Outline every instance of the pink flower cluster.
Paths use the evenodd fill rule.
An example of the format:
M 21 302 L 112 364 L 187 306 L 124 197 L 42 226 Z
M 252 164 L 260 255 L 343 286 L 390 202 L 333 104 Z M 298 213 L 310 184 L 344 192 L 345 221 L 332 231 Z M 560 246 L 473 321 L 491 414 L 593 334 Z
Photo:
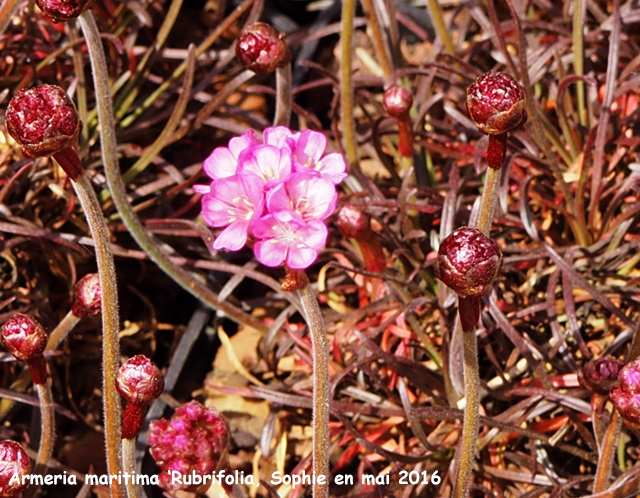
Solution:
M 208 186 L 200 185 L 193 187 L 202 194 L 202 217 L 209 226 L 224 229 L 214 241 L 214 249 L 239 250 L 251 241 L 257 259 L 266 266 L 275 267 L 285 263 L 290 269 L 304 269 L 311 265 L 326 242 L 328 231 L 323 221 L 333 213 L 337 199 L 336 185 L 346 177 L 344 158 L 338 153 L 324 154 L 327 143 L 324 135 L 314 131 L 294 132 L 283 126 L 264 129 L 262 141 L 253 130 L 230 140 L 228 147 L 217 147 L 204 162 L 204 171 L 214 181 Z
M 184 489 L 194 491 L 199 490 L 197 486 L 183 486 L 172 481 L 171 476 L 167 471 L 176 471 L 183 475 L 190 475 L 194 472 L 198 475 L 202 476 L 216 471 L 224 458 L 229 442 L 229 435 L 227 423 L 221 414 L 213 408 L 205 407 L 196 401 L 192 401 L 177 408 L 174 414 L 170 420 L 163 419 L 151 421 L 148 439 L 151 454 L 162 471 L 159 476 L 160 486 L 168 490 Z

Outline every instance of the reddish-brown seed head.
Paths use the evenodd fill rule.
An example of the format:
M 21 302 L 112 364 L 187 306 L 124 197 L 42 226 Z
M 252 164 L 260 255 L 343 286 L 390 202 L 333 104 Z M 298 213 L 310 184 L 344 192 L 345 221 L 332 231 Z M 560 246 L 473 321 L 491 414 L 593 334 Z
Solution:
M 31 316 L 19 313 L 16 313 L 2 326 L 2 340 L 7 350 L 17 359 L 23 361 L 27 361 L 42 355 L 46 347 L 48 336 L 39 322 Z
M 502 265 L 502 255 L 495 241 L 483 234 L 479 229 L 464 227 L 456 230 L 443 240 L 439 247 L 437 259 L 436 276 L 461 297 L 480 297 L 488 290 L 497 277 Z
M 50 156 L 60 152 L 64 149 L 75 145 L 81 129 L 81 123 L 78 117 L 74 103 L 62 89 L 52 85 L 44 84 L 32 88 L 19 91 L 8 104 L 6 114 L 6 121 L 8 132 L 20 146 L 24 155 L 30 158 Z
M 236 44 L 236 55 L 240 63 L 247 68 L 257 73 L 267 73 L 285 65 L 290 62 L 290 52 L 286 43 L 286 38 L 285 34 L 276 32 L 270 25 L 260 22 L 256 22 L 245 29 L 240 35 Z
M 86 275 L 78 281 L 75 287 L 75 293 L 76 299 L 72 306 L 72 313 L 76 316 L 80 318 L 97 315 L 101 310 L 101 305 L 102 293 L 98 274 L 92 273 Z
M 514 129 L 526 121 L 526 103 L 524 89 L 515 79 L 506 74 L 498 72 L 489 72 L 477 78 L 475 82 L 467 89 L 467 107 L 470 115 L 478 128 L 485 134 L 494 135 L 505 133 Z
M 618 375 L 619 385 L 612 388 L 609 393 L 610 398 L 627 426 L 640 430 L 640 357 L 624 366 Z
M 120 395 L 129 402 L 147 405 L 161 395 L 164 389 L 164 380 L 158 368 L 150 359 L 143 355 L 136 355 L 123 364 L 120 368 L 116 380 L 116 385 Z
M 90 0 L 36 0 L 36 3 L 43 13 L 57 22 L 67 21 L 78 17 L 86 10 L 90 3 Z
M 21 445 L 13 441 L 8 440 L 0 441 L 0 498 L 8 498 L 16 496 L 27 488 L 30 482 L 29 480 L 25 480 L 23 485 L 22 476 L 28 476 L 31 472 L 31 465 L 29 457 Z M 18 483 L 14 477 L 17 476 Z
M 409 90 L 400 85 L 391 85 L 385 92 L 383 98 L 383 105 L 387 114 L 394 118 L 401 119 L 407 117 L 413 104 L 413 98 Z

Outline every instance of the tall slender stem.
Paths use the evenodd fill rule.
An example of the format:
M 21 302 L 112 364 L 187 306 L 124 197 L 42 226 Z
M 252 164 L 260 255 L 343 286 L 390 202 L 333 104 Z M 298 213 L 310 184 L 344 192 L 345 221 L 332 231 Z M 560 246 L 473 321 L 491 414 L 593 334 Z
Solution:
M 353 112 L 354 102 L 353 94 L 354 94 L 352 75 L 353 35 L 353 25 L 355 13 L 355 0 L 343 0 L 342 5 L 342 25 L 341 48 L 341 83 L 340 81 L 342 122 L 345 151 L 350 170 L 358 164 L 358 154 L 355 133 L 355 125 Z
M 501 173 L 501 169 L 496 169 L 488 167 L 486 174 L 478 221 L 478 229 L 486 235 L 489 236 L 496 205 L 497 201 L 497 191 L 499 184 Z
M 382 27 L 374 5 L 373 0 L 360 0 L 368 20 L 368 28 L 370 29 L 373 46 L 377 59 L 383 72 L 383 76 L 387 79 L 391 77 L 393 70 L 392 64 L 386 46 Z
M 125 472 L 132 476 L 136 471 L 136 458 L 135 454 L 136 438 L 130 438 L 122 440 L 123 448 L 123 466 Z M 126 485 L 127 493 L 129 498 L 140 498 L 141 495 L 139 487 L 133 479 L 126 479 Z
M 313 468 L 316 478 L 313 488 L 313 498 L 329 498 L 329 440 L 330 394 L 328 345 L 324 323 L 319 305 L 311 287 L 307 284 L 297 291 L 308 327 L 312 345 L 313 369 Z M 325 480 L 324 485 L 317 482 L 317 476 L 324 476 Z
M 463 329 L 463 348 L 465 398 L 466 402 L 461 439 L 461 444 L 459 452 L 460 458 L 458 464 L 457 475 L 452 496 L 456 498 L 466 498 L 469 492 L 478 431 L 478 412 L 479 392 L 477 346 L 474 327 L 473 331 Z
M 593 489 L 593 494 L 599 493 L 607 488 L 608 481 L 611 471 L 612 464 L 616 449 L 622 423 L 622 419 L 617 410 L 614 408 L 609 424 L 607 427 L 598 461 Z
M 52 455 L 53 451 L 53 445 L 55 438 L 55 427 L 54 406 L 50 384 L 50 380 L 48 378 L 44 383 L 35 385 L 39 397 L 41 414 L 41 429 L 40 442 L 36 462 L 35 473 L 44 475 L 48 466 L 48 462 Z
M 427 2 L 434 26 L 438 36 L 444 44 L 446 52 L 451 55 L 455 54 L 455 49 L 444 20 L 439 2 L 436 0 L 427 0 Z
M 122 470 L 121 462 L 120 413 L 120 401 L 116 386 L 116 377 L 119 366 L 120 353 L 119 348 L 119 326 L 118 299 L 115 268 L 110 243 L 108 230 L 95 192 L 86 176 L 82 175 L 73 185 L 83 209 L 95 243 L 96 258 L 102 294 L 103 354 L 102 366 L 103 370 L 103 388 L 104 418 L 107 464 L 110 475 L 118 475 Z M 121 484 L 111 482 L 111 491 L 114 498 L 123 496 Z
M 91 60 L 98 111 L 103 160 L 108 183 L 114 203 L 132 237 L 156 264 L 177 283 L 184 289 L 209 306 L 224 313 L 236 322 L 250 326 L 262 331 L 268 329 L 262 322 L 229 303 L 219 300 L 217 295 L 183 268 L 175 264 L 160 247 L 158 242 L 147 231 L 133 211 L 126 194 L 126 190 L 121 178 L 117 156 L 117 144 L 115 132 L 113 111 L 109 86 L 109 79 L 105 56 L 97 25 L 91 11 L 87 10 L 79 18 L 87 43 Z
M 283 67 L 276 68 L 276 106 L 274 118 L 274 126 L 289 126 L 291 117 L 292 99 L 292 79 L 291 62 L 289 62 Z

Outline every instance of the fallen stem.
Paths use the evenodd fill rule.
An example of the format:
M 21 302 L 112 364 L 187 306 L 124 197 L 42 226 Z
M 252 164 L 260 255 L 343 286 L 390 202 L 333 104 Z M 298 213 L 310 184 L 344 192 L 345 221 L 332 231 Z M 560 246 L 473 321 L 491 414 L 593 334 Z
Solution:
M 292 99 L 292 79 L 291 62 L 289 62 L 283 66 L 276 69 L 276 107 L 274 117 L 274 126 L 289 126 L 291 117 Z
M 123 465 L 125 474 L 134 475 L 136 471 L 136 457 L 135 452 L 136 442 L 135 438 L 122 439 L 123 449 Z M 127 493 L 129 498 L 140 498 L 141 496 L 139 485 L 135 484 L 134 479 L 126 479 L 126 485 Z
M 41 415 L 41 432 L 38 453 L 36 459 L 35 474 L 44 475 L 47 469 L 49 460 L 53 452 L 53 445 L 55 437 L 55 425 L 54 406 L 49 378 L 43 383 L 34 385 L 39 396 Z

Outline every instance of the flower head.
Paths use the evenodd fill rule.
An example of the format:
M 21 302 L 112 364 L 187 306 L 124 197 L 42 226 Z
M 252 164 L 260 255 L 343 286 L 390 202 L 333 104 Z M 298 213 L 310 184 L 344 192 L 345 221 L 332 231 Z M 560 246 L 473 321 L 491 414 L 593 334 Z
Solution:
M 612 388 L 618 384 L 618 377 L 619 373 L 624 366 L 624 362 L 610 355 L 606 355 L 595 360 L 590 360 L 578 374 L 578 378 L 581 384 L 586 388 L 603 396 L 607 396 Z
M 40 323 L 34 318 L 26 314 L 16 313 L 2 326 L 2 340 L 6 348 L 15 358 L 22 361 L 26 361 L 42 355 L 46 347 L 48 336 Z
M 20 146 L 23 153 L 26 157 L 33 158 L 49 156 L 59 152 L 67 147 L 75 145 L 82 126 L 77 114 L 74 103 L 62 89 L 53 85 L 44 84 L 32 88 L 21 90 L 12 98 L 7 107 L 6 116 L 7 129 L 9 133 Z
M 75 294 L 76 298 L 72 306 L 72 313 L 79 318 L 83 318 L 87 316 L 94 316 L 101 312 L 102 294 L 99 276 L 97 273 L 90 273 L 81 278 L 77 283 L 75 287 Z
M 159 477 L 160 484 L 164 489 L 171 490 L 205 491 L 209 486 L 210 482 L 203 486 L 186 486 L 172 482 L 170 475 L 166 470 L 176 470 L 185 476 L 194 472 L 199 475 L 210 474 L 218 469 L 224 458 L 229 442 L 229 431 L 226 421 L 220 413 L 213 408 L 206 408 L 195 400 L 179 407 L 170 420 L 163 419 L 151 422 L 148 439 L 151 454 L 162 471 Z
M 328 233 L 326 226 L 323 222 L 316 220 L 305 222 L 296 217 L 292 211 L 280 211 L 266 216 L 256 221 L 253 230 L 254 235 L 258 240 L 254 247 L 254 252 L 258 261 L 267 266 L 274 267 L 279 266 L 284 263 L 291 269 L 303 269 L 309 267 L 316 259 L 319 251 L 324 247 Z
M 470 115 L 479 129 L 485 134 L 494 135 L 505 133 L 514 129 L 526 121 L 526 105 L 524 89 L 515 79 L 505 73 L 495 72 L 489 72 L 477 78 L 467 91 L 467 107 Z
M 122 365 L 119 370 L 116 379 L 116 387 L 121 396 L 130 402 L 147 405 L 157 398 L 162 394 L 164 387 L 164 380 L 158 368 L 150 359 L 143 355 L 136 355 L 131 358 Z
M 284 33 L 277 33 L 270 25 L 260 22 L 256 22 L 246 28 L 240 35 L 236 44 L 236 55 L 241 64 L 251 70 L 258 73 L 268 73 L 289 63 L 291 57 L 286 42 L 286 37 Z
M 640 428 L 640 357 L 624 366 L 617 376 L 621 385 L 611 388 L 609 395 L 616 408 L 624 420 L 625 424 L 633 428 Z
M 203 207 L 202 215 L 206 223 L 213 227 L 226 227 L 224 231 L 217 237 L 214 243 L 214 249 L 218 250 L 222 249 L 237 250 L 241 249 L 246 243 L 250 226 L 253 221 L 262 214 L 264 202 L 264 183 L 259 177 L 252 175 L 236 175 L 228 178 L 224 178 L 213 183 L 208 194 L 204 196 L 202 201 Z
M 10 440 L 0 441 L 0 498 L 9 498 L 17 495 L 26 489 L 31 480 L 23 480 L 21 476 L 28 476 L 31 472 L 31 465 L 29 457 L 20 444 Z M 16 483 L 15 475 L 18 478 Z
M 480 297 L 488 290 L 496 278 L 502 265 L 502 255 L 496 243 L 476 228 L 464 227 L 456 230 L 443 240 L 439 247 L 436 271 L 436 276 L 461 297 Z
M 57 22 L 67 21 L 78 17 L 87 9 L 90 4 L 90 0 L 36 0 L 36 3 L 43 13 Z
M 383 105 L 387 114 L 394 118 L 404 118 L 408 115 L 413 103 L 413 98 L 410 91 L 402 86 L 396 84 L 389 87 L 385 92 L 383 98 Z

